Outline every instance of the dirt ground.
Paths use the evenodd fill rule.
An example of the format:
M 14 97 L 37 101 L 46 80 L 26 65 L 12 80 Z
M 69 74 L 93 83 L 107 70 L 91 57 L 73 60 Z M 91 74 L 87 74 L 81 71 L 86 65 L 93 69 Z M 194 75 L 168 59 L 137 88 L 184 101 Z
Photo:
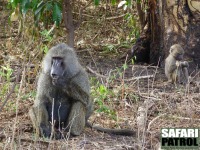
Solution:
M 94 150 L 125 150 L 150 149 L 148 150 L 158 149 L 160 138 L 160 129 L 170 127 L 188 127 L 190 128 L 199 127 L 200 123 L 200 115 L 199 70 L 195 70 L 190 73 L 191 77 L 191 83 L 187 86 L 181 85 L 175 86 L 170 84 L 166 84 L 167 79 L 164 74 L 164 69 L 156 66 L 146 65 L 133 65 L 129 62 L 127 67 L 124 71 L 122 66 L 126 63 L 125 59 L 120 59 L 125 52 L 119 49 L 118 55 L 105 54 L 101 51 L 93 49 L 78 49 L 77 53 L 81 63 L 86 69 L 91 79 L 91 88 L 97 88 L 97 82 L 92 82 L 94 77 L 100 83 L 107 86 L 109 90 L 114 91 L 114 96 L 109 95 L 105 103 L 110 109 L 115 111 L 116 118 L 112 119 L 112 115 L 95 111 L 89 120 L 95 124 L 110 128 L 130 128 L 136 131 L 137 135 L 132 137 L 130 136 L 123 136 L 111 135 L 93 130 L 89 128 L 85 128 L 84 132 L 80 136 L 72 137 L 67 137 L 61 140 L 52 140 L 36 137 L 28 114 L 29 109 L 33 103 L 37 80 L 37 75 L 40 69 L 38 62 L 42 59 L 38 56 L 40 53 L 37 46 L 33 43 L 25 43 L 28 41 L 21 41 L 17 34 L 16 28 L 9 24 L 8 19 L 8 13 L 1 13 L 0 18 L 0 66 L 10 66 L 14 71 L 10 83 L 4 77 L 0 76 L 0 106 L 2 106 L 4 101 L 8 98 L 8 101 L 0 113 L 0 149 L 36 149 L 40 150 L 44 149 L 52 149 L 64 150 L 68 149 L 77 150 L 81 149 Z M 138 120 L 140 113 L 138 109 L 142 107 L 145 108 L 147 116 L 145 119 L 145 130 L 141 131 L 138 126 Z M 23 62 L 28 66 L 22 73 L 21 78 L 21 82 L 16 83 L 12 78 L 16 78 L 18 69 L 22 67 Z M 66 37 L 62 37 L 56 41 L 61 41 Z M 30 56 L 24 61 L 23 56 Z M 98 110 L 98 105 L 96 105 L 94 110 Z M 11 88 L 16 85 L 14 92 Z M 27 44 L 26 47 L 22 45 Z M 23 79 L 23 72 L 25 75 Z

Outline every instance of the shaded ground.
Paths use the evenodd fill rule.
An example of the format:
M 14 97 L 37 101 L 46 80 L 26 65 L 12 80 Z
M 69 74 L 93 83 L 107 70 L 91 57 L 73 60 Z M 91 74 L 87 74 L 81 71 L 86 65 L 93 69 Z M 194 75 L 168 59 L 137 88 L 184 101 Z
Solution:
M 38 63 L 42 58 L 41 51 L 34 42 L 20 41 L 20 37 L 16 37 L 16 28 L 10 28 L 7 19 L 7 13 L 0 16 L 0 36 L 1 66 L 6 66 L 10 65 L 14 72 L 11 78 L 14 81 L 10 82 L 4 76 L 0 76 L 0 106 L 2 106 L 4 99 L 5 101 L 10 93 L 11 95 L 0 116 L 0 149 L 11 149 L 11 145 L 17 149 L 90 149 L 100 150 L 109 149 L 141 149 L 142 147 L 146 149 L 158 149 L 157 145 L 160 140 L 160 129 L 163 127 L 199 127 L 200 123 L 200 104 L 199 81 L 199 75 L 198 70 L 192 73 L 192 81 L 188 88 L 182 85 L 177 87 L 165 84 L 166 78 L 163 69 L 152 66 L 132 65 L 129 62 L 128 69 L 122 70 L 126 60 L 119 59 L 124 52 L 120 48 L 117 54 L 103 53 L 102 51 L 91 48 L 77 50 L 77 53 L 83 66 L 87 67 L 91 70 L 87 70 L 91 79 L 92 89 L 97 91 L 98 83 L 105 85 L 109 91 L 103 100 L 105 105 L 111 110 L 115 110 L 115 115 L 103 112 L 99 112 L 95 111 L 89 121 L 102 126 L 112 128 L 131 128 L 134 130 L 138 130 L 138 108 L 148 102 L 149 104 L 147 109 L 146 127 L 144 135 L 140 131 L 136 137 L 131 137 L 111 135 L 102 133 L 86 128 L 81 136 L 67 138 L 62 140 L 52 140 L 36 138 L 28 115 L 28 111 L 32 104 L 34 99 L 36 86 L 37 76 L 40 67 Z M 18 68 L 23 68 L 21 64 L 27 65 L 24 70 L 25 76 L 20 83 L 14 83 Z M 12 92 L 12 85 L 16 84 L 16 90 Z M 65 37 L 56 39 L 58 41 L 64 41 Z M 19 85 L 22 85 L 20 93 Z M 96 104 L 96 110 L 100 107 Z

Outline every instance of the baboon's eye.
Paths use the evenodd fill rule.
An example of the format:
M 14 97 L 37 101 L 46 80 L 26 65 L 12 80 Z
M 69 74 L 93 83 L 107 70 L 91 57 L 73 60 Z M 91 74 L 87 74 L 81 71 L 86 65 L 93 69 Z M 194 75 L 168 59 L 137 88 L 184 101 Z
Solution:
M 62 66 L 64 66 L 64 62 L 62 60 L 61 65 Z

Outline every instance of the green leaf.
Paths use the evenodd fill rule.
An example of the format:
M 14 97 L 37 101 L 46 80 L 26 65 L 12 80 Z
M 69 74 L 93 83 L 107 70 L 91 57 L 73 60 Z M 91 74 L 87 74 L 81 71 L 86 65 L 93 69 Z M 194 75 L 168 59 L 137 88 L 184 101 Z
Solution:
M 62 13 L 61 9 L 56 2 L 53 7 L 53 21 L 56 22 L 57 27 L 60 23 L 62 18 Z
M 35 10 L 34 11 L 34 15 L 39 15 L 37 14 L 41 13 L 41 10 L 44 8 L 45 4 L 42 0 L 37 6 Z
M 47 2 L 49 3 L 46 3 L 45 10 L 49 11 L 53 9 L 53 4 L 51 2 Z
M 10 0 L 10 2 L 12 6 L 12 8 L 16 8 L 17 4 L 21 1 L 19 0 Z
M 99 90 L 100 93 L 102 94 L 106 92 L 107 90 L 105 86 L 104 85 L 100 85 Z
M 127 0 L 127 5 L 129 8 L 132 4 L 132 0 Z
M 31 4 L 30 0 L 22 0 L 21 3 L 20 7 L 21 5 L 21 12 L 24 14 L 26 14 L 31 5 Z
M 125 71 L 128 67 L 128 66 L 125 62 L 125 64 L 123 64 L 123 68 Z
M 116 0 L 111 0 L 112 5 L 115 5 L 116 4 Z
M 34 12 L 37 7 L 37 4 L 40 2 L 37 0 L 32 0 L 31 2 L 31 6 L 33 10 Z
M 100 0 L 94 0 L 94 4 L 97 6 L 98 4 L 99 6 Z
M 124 17 L 124 19 L 129 20 L 127 19 L 131 16 L 128 12 Z
M 33 11 L 34 11 L 34 19 L 36 24 L 37 24 L 40 18 L 42 12 L 44 8 L 45 4 L 42 0 L 37 6 L 38 7 L 35 7 Z

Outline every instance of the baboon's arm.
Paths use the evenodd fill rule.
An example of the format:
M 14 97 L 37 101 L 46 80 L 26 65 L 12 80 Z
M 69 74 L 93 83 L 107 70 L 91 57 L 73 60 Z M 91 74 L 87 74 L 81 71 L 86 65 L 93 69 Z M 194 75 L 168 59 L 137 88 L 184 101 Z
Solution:
M 30 109 L 29 114 L 33 123 L 33 124 L 36 129 L 36 131 L 40 131 L 44 136 L 50 136 L 51 132 L 51 126 L 49 122 L 49 115 L 47 109 L 47 105 L 49 101 L 49 97 L 48 94 L 49 94 L 51 90 L 49 90 L 51 85 L 51 82 L 49 78 L 50 77 L 43 73 L 41 73 L 38 83 L 38 86 L 36 99 L 32 108 Z
M 67 94 L 75 100 L 82 102 L 85 106 L 89 106 L 88 105 L 90 102 L 90 88 L 89 81 L 87 75 L 85 75 L 85 72 L 80 72 L 79 75 L 76 76 L 69 81 L 69 83 L 66 88 L 63 89 Z
M 37 135 L 38 134 L 42 133 L 44 136 L 48 136 L 49 137 L 51 133 L 51 130 L 50 125 L 48 121 L 48 113 L 46 108 L 44 104 L 41 104 L 34 106 L 30 109 L 29 114 L 32 121 L 33 125 L 36 130 Z

